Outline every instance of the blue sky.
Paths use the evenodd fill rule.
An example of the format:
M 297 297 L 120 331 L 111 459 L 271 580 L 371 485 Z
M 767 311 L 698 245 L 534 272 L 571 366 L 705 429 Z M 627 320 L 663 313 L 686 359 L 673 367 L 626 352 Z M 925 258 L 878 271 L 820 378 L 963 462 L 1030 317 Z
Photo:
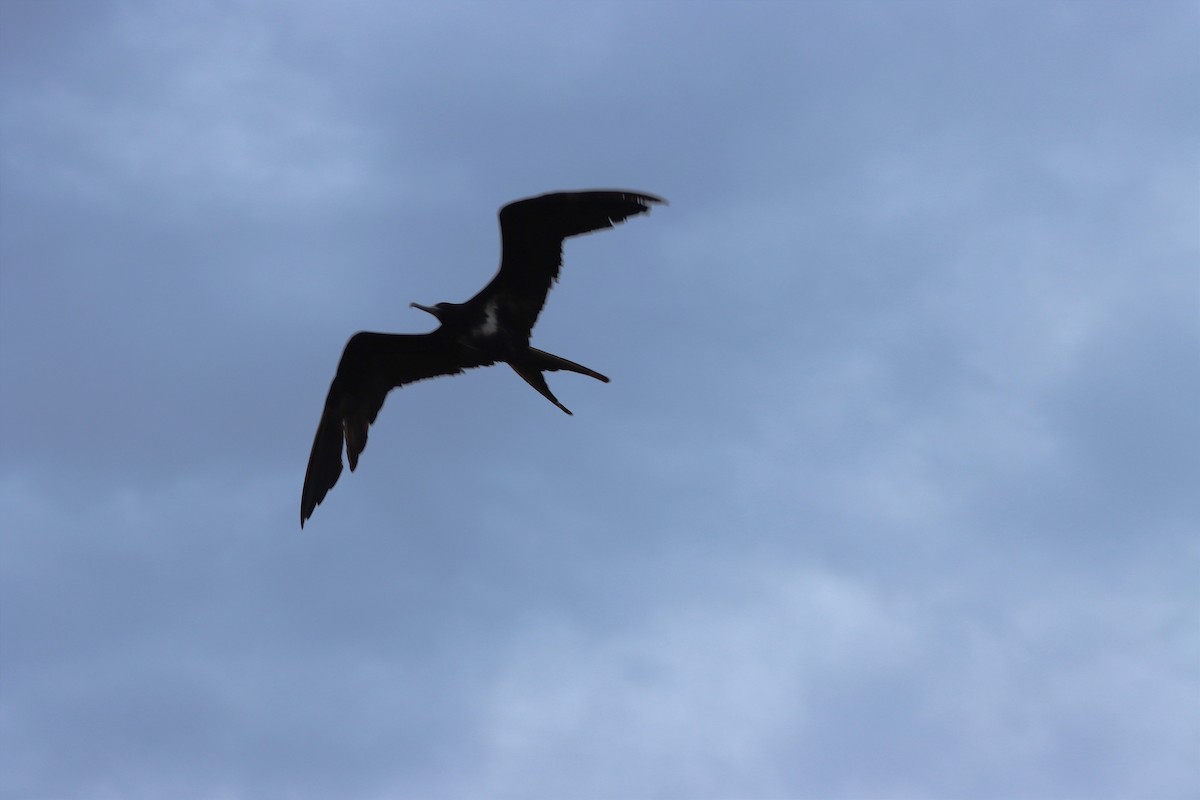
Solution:
M 1194 2 L 394 3 L 0 2 L 0 795 L 4 798 L 562 798 L 844 800 L 1191 798 L 1200 793 L 1200 500 L 1200 106 L 1200 10 Z M 549 376 L 568 418 L 503 368 L 421 383 L 390 395 L 355 474 L 346 473 L 302 533 L 296 519 L 307 450 L 342 347 L 355 330 L 425 332 L 432 320 L 407 304 L 466 300 L 495 272 L 501 204 L 548 190 L 619 186 L 663 195 L 671 204 L 612 230 L 568 241 L 564 271 L 534 332 L 534 344 L 610 375 L 609 385 L 561 372 Z

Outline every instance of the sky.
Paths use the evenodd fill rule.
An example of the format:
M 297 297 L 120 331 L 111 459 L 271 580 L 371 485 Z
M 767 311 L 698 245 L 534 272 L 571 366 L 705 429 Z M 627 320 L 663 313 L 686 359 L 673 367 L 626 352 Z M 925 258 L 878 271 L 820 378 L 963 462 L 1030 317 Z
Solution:
M 200 2 L 0 0 L 0 798 L 6 800 L 611 799 L 642 800 L 1169 800 L 1200 796 L 1200 50 L 1196 2 L 425 2 Z M 563 372 L 548 376 L 568 418 L 503 367 L 412 385 L 389 395 L 363 455 L 300 531 L 299 494 L 313 433 L 343 345 L 356 330 L 424 333 L 434 320 L 407 305 L 468 299 L 498 264 L 498 207 L 549 190 L 616 187 L 657 193 L 670 205 L 565 245 L 565 265 L 532 342 L 611 376 L 609 385 Z

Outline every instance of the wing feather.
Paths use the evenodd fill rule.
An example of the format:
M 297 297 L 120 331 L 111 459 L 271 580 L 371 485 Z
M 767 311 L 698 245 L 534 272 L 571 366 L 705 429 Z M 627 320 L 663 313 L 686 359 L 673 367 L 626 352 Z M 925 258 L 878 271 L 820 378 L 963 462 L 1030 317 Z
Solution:
M 352 472 L 367 442 L 369 425 L 373 424 L 390 390 L 423 379 L 461 373 L 464 369 L 489 364 L 489 360 L 465 358 L 463 351 L 435 334 L 407 335 L 360 332 L 352 337 L 345 348 L 329 390 L 308 462 L 301 499 L 301 528 L 336 483 L 343 469 L 342 455 L 343 445 Z
M 559 274 L 562 262 L 562 243 L 565 238 L 613 227 L 630 217 L 650 211 L 651 205 L 666 202 L 654 195 L 626 190 L 590 190 L 577 192 L 556 192 L 516 201 L 505 206 L 499 212 L 502 243 L 501 265 L 496 275 L 471 302 L 486 303 L 486 298 L 495 298 L 504 323 L 511 330 L 523 333 L 526 338 L 536 322 L 552 284 Z

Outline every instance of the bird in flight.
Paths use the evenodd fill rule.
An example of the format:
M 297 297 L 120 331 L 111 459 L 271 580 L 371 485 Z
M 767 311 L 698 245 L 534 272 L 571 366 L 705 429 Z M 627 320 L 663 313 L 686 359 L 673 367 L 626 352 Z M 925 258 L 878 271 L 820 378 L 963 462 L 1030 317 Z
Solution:
M 666 201 L 646 193 L 622 190 L 594 190 L 551 193 L 512 202 L 499 211 L 503 255 L 496 276 L 477 294 L 465 303 L 409 304 L 436 317 L 440 327 L 427 334 L 397 334 L 358 332 L 347 343 L 328 393 L 309 458 L 301 499 L 301 528 L 343 472 L 343 445 L 352 472 L 366 444 L 369 425 L 373 424 L 389 390 L 409 383 L 503 362 L 554 405 L 572 414 L 549 390 L 543 372 L 565 370 L 608 382 L 608 377 L 579 364 L 529 346 L 531 331 L 562 264 L 562 243 L 565 238 L 611 227 Z

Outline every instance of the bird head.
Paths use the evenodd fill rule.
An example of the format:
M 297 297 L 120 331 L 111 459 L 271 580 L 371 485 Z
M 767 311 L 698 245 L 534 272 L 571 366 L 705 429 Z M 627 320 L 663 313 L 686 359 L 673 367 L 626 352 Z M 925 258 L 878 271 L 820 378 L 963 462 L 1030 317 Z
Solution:
M 452 304 L 444 302 L 438 303 L 432 307 L 423 305 L 413 302 L 410 307 L 421 310 L 434 316 L 440 321 L 444 321 L 449 311 Z

